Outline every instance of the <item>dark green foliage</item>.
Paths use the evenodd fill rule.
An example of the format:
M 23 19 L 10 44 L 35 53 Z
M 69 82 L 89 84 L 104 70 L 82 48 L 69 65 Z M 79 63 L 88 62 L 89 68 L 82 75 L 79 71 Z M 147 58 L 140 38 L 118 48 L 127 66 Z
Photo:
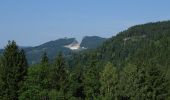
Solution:
M 67 81 L 68 83 L 68 71 L 65 60 L 62 54 L 60 53 L 56 58 L 53 65 L 52 66 L 49 71 L 50 71 L 48 77 L 49 83 L 50 95 L 52 95 L 51 99 L 52 98 L 63 99 L 66 99 L 66 92 L 68 91 L 67 87 L 68 87 Z
M 18 92 L 20 88 L 23 84 L 23 82 L 27 73 L 27 61 L 23 50 L 20 50 L 14 41 L 10 42 L 9 40 L 7 47 L 6 45 L 3 55 L 2 59 L 1 57 L 0 75 L 1 73 L 0 78 L 1 82 L 0 83 L 0 99 L 5 100 L 17 100 L 18 98 Z
M 74 39 L 76 38 L 62 38 L 64 39 L 60 39 L 53 41 L 51 41 L 35 47 L 31 47 L 23 49 L 27 52 L 26 53 L 29 64 L 36 64 L 40 62 L 41 60 L 41 54 L 42 56 L 45 51 L 47 53 L 45 54 L 49 54 L 47 56 L 49 57 L 49 61 L 50 60 L 54 59 L 57 54 L 62 51 L 64 55 L 70 55 L 71 50 L 67 48 L 63 47 L 66 45 L 68 45 L 77 40 Z
M 78 43 L 78 41 L 74 38 L 62 38 L 64 39 L 60 39 L 53 41 L 47 42 L 41 45 L 33 47 L 22 47 L 24 46 L 18 47 L 24 49 L 28 60 L 28 62 L 30 65 L 39 63 L 40 61 L 41 63 L 41 54 L 42 56 L 45 51 L 48 55 L 47 55 L 49 58 L 50 63 L 55 57 L 55 55 L 60 54 L 58 53 L 62 51 L 63 55 L 67 57 L 70 57 L 71 56 L 73 52 L 80 52 L 78 51 L 80 50 L 73 51 L 68 48 L 64 47 L 64 46 L 74 43 Z M 95 48 L 102 45 L 102 43 L 107 39 L 95 36 L 87 36 L 85 37 L 84 37 L 80 45 L 81 47 L 85 47 L 86 49 L 90 49 Z M 3 52 L 3 49 L 0 49 L 0 56 Z M 81 49 L 80 51 L 85 50 L 80 48 Z
M 47 76 L 48 69 L 47 68 L 49 67 L 40 65 L 34 65 L 36 66 L 31 66 L 28 71 L 28 76 L 25 82 L 24 81 L 24 86 L 22 88 L 20 92 L 21 93 L 19 99 L 22 100 L 38 100 L 44 98 L 45 98 L 49 95 L 47 95 L 47 90 L 46 90 L 48 86 L 48 81 L 46 76 Z
M 101 99 L 106 100 L 110 100 L 117 99 L 118 95 L 118 72 L 116 68 L 116 67 L 113 66 L 112 63 L 108 62 L 110 63 L 107 63 L 103 70 L 100 74 L 100 84 L 101 82 L 100 93 Z
M 3 53 L 3 50 L 1 48 L 0 51 L 0 57 Z
M 4 54 L 0 60 L 0 99 L 14 100 L 19 98 L 21 100 L 89 100 L 155 100 L 170 100 L 170 21 L 166 21 L 164 22 L 150 23 L 142 25 L 138 25 L 130 28 L 127 30 L 120 33 L 116 36 L 108 40 L 100 47 L 96 49 L 86 50 L 81 52 L 77 52 L 70 56 L 66 59 L 61 53 L 54 59 L 54 62 L 48 62 L 48 58 L 46 53 L 42 54 L 41 63 L 29 67 L 28 74 L 26 68 L 27 65 L 23 50 L 18 49 L 14 42 L 10 43 L 6 48 Z M 24 79 L 27 74 L 26 80 Z
M 69 82 L 70 86 L 69 84 L 69 97 L 75 99 L 81 100 L 85 99 L 84 88 L 83 77 L 83 73 L 84 71 L 83 66 L 79 65 L 75 67 L 72 71 L 70 75 Z
M 47 56 L 46 52 L 44 53 L 43 54 L 41 58 L 41 63 L 48 63 L 49 61 L 48 57 Z
M 88 64 L 90 65 L 85 66 L 85 70 L 83 76 L 84 74 L 83 78 L 84 76 L 83 84 L 84 82 L 84 92 L 87 99 L 97 99 L 99 96 L 100 92 L 100 88 L 99 75 L 99 66 L 98 68 L 97 63 L 96 61 L 92 61 Z
M 140 99 L 154 99 L 165 99 L 168 97 L 169 93 L 167 93 L 168 88 L 166 87 L 170 87 L 169 83 L 167 82 L 167 78 L 164 78 L 167 71 L 170 67 L 170 21 L 167 21 L 163 22 L 151 23 L 140 25 L 139 25 L 132 27 L 127 30 L 120 33 L 116 36 L 104 42 L 103 46 L 100 47 L 95 50 L 86 51 L 82 53 L 78 54 L 75 54 L 70 62 L 71 62 L 71 66 L 73 66 L 79 63 L 86 65 L 91 61 L 93 60 L 97 60 L 97 62 L 101 62 L 110 61 L 113 65 L 117 67 L 119 75 L 119 88 L 118 92 L 119 96 L 117 96 L 121 99 Z M 122 71 L 124 68 L 124 66 L 127 71 Z M 161 79 L 162 83 L 159 83 Z M 155 86 L 153 84 L 159 84 Z M 158 92 L 158 91 L 162 91 L 163 92 Z M 155 74 L 153 73 L 157 73 L 157 75 Z M 150 85 L 148 84 L 152 84 L 152 86 Z M 152 71 L 154 72 L 149 72 Z
M 48 76 L 50 83 L 50 88 L 52 89 L 56 89 L 57 91 L 61 90 L 64 91 L 64 87 L 67 85 L 65 85 L 67 81 L 66 81 L 68 78 L 68 73 L 65 61 L 61 53 L 60 53 L 55 60 L 55 61 L 51 68 L 50 69 L 49 78 Z
M 107 39 L 96 36 L 87 36 L 85 37 L 84 37 L 80 45 L 82 47 L 89 49 L 93 49 L 101 45 L 102 45 L 102 43 Z

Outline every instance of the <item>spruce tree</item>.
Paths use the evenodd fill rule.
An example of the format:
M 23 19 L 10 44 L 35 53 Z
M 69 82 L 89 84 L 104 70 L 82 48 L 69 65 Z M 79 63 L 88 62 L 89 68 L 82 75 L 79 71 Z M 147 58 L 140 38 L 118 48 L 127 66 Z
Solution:
M 0 68 L 1 72 L 0 79 L 2 84 L 0 84 L 1 85 L 0 94 L 0 98 L 4 100 L 17 100 L 18 98 L 18 92 L 25 78 L 27 71 L 27 62 L 23 50 L 20 50 L 14 41 L 11 42 L 9 41 L 7 46 L 6 46 L 3 54 L 2 63 Z
M 67 69 L 65 60 L 62 54 L 60 53 L 56 58 L 54 63 L 50 69 L 49 78 L 48 76 L 49 82 L 49 86 L 52 91 L 50 91 L 54 94 L 56 94 L 56 96 L 60 99 L 64 98 L 66 96 L 64 96 L 66 92 L 66 88 L 68 85 L 66 84 L 68 80 L 68 71 Z
M 19 66 L 22 66 L 20 67 L 19 68 L 19 73 L 20 73 L 19 77 L 18 82 L 20 82 L 20 84 L 18 84 L 22 86 L 23 84 L 23 82 L 26 78 L 27 75 L 27 71 L 28 65 L 27 61 L 24 50 L 22 49 L 20 52 L 20 57 Z M 22 80 L 23 80 L 23 81 L 19 81 Z M 21 86 L 19 86 L 19 87 L 20 87 Z
M 98 99 L 100 93 L 100 89 L 99 74 L 99 69 L 97 65 L 97 62 L 95 61 L 91 61 L 87 67 L 86 66 L 85 71 L 83 75 L 84 79 L 83 78 L 84 86 L 84 91 L 86 98 L 92 100 L 90 99 L 94 100 L 92 99 Z
M 77 66 L 73 68 L 72 72 L 70 73 L 69 82 L 69 94 L 70 98 L 81 100 L 84 100 L 85 98 L 84 89 L 83 76 L 83 72 L 84 70 L 82 66 L 81 65 L 77 65 Z

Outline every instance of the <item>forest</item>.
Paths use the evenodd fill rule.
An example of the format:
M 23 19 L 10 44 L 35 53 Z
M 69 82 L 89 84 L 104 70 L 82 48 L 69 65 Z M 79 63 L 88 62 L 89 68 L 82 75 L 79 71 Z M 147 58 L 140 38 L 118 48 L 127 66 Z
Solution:
M 73 52 L 70 57 L 65 57 L 62 53 L 62 51 L 56 55 L 55 59 L 50 60 L 47 53 L 45 51 L 42 55 L 39 63 L 35 64 L 28 64 L 24 50 L 23 50 L 17 45 L 15 41 L 9 41 L 0 57 L 0 100 L 170 100 L 170 21 L 163 21 L 161 22 L 149 23 L 133 26 L 127 29 L 108 39 L 100 46 L 96 48 L 88 50 L 84 50 L 79 52 Z

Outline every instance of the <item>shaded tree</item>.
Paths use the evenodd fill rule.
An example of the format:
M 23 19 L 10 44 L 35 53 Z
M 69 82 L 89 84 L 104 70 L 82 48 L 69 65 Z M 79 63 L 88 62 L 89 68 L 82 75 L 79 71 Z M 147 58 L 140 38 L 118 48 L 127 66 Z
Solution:
M 90 64 L 86 66 L 85 69 L 83 76 L 84 77 L 83 81 L 84 85 L 84 93 L 86 97 L 86 99 L 98 99 L 100 93 L 100 89 L 99 74 L 99 67 L 97 66 L 97 62 L 95 61 L 93 61 L 89 63 Z
M 49 61 L 48 57 L 46 53 L 47 52 L 44 52 L 41 58 L 41 63 L 48 63 Z
M 0 87 L 1 87 L 0 96 L 1 99 L 10 100 L 17 100 L 18 98 L 18 92 L 25 79 L 25 78 L 27 71 L 27 61 L 23 50 L 20 50 L 14 41 L 9 41 L 7 46 L 5 48 L 2 59 L 0 60 L 2 61 L 0 69 L 1 72 L 0 73 L 1 74 L 0 77 L 1 82 Z
M 68 78 L 68 72 L 66 63 L 64 58 L 62 54 L 60 53 L 56 58 L 54 64 L 51 66 L 49 76 L 48 74 L 49 85 L 49 89 L 50 89 L 54 90 L 52 92 L 53 94 L 55 90 L 56 92 L 54 93 L 59 95 L 56 95 L 58 98 L 59 99 L 65 98 L 65 95 L 68 90 L 67 91 L 68 84 L 67 86 Z

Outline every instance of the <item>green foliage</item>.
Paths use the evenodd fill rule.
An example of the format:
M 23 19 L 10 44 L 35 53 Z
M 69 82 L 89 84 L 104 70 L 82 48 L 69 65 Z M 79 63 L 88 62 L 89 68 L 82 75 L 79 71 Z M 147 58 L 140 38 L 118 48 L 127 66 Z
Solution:
M 51 89 L 55 89 L 59 91 L 60 90 L 65 91 L 64 88 L 65 90 L 66 83 L 68 79 L 68 72 L 64 58 L 61 53 L 60 53 L 55 60 L 55 61 L 51 68 L 50 67 L 50 72 L 48 77 L 50 82 L 50 87 Z
M 167 87 L 169 86 L 168 81 L 165 77 L 166 72 L 165 74 L 160 68 L 161 67 L 155 66 L 147 66 L 141 65 L 143 66 L 128 65 L 130 66 L 125 67 L 121 78 L 119 83 L 120 87 L 120 95 L 123 97 L 132 98 L 130 99 L 134 100 L 138 99 L 143 100 L 147 99 L 152 100 L 164 100 L 166 99 L 168 95 L 168 91 Z
M 103 70 L 100 74 L 100 81 L 101 85 L 100 90 L 101 98 L 104 100 L 110 100 L 117 99 L 118 95 L 118 72 L 116 68 L 117 67 L 114 67 L 112 63 L 108 62 L 110 63 L 107 63 Z
M 47 56 L 46 52 L 44 52 L 41 58 L 41 63 L 48 63 L 49 61 L 48 57 Z
M 85 70 L 83 75 L 84 79 L 83 78 L 84 87 L 84 91 L 85 95 L 88 100 L 91 99 L 97 99 L 100 93 L 100 89 L 99 74 L 99 69 L 96 63 L 98 62 L 94 61 L 91 61 L 93 62 L 90 62 L 88 66 L 85 67 Z
M 42 92 L 46 91 L 47 93 L 48 85 L 47 75 L 48 73 L 48 67 L 46 66 L 41 65 L 39 64 L 40 65 L 35 65 L 30 67 L 28 71 L 28 76 L 25 82 L 24 81 L 24 86 L 22 88 L 20 92 L 21 93 L 20 96 L 20 100 L 25 100 L 27 98 L 28 100 L 33 99 L 33 100 L 37 100 L 43 97 L 47 97 L 49 95 L 42 93 Z
M 87 36 L 85 37 L 84 37 L 80 45 L 82 47 L 89 49 L 93 49 L 101 45 L 101 44 L 107 39 L 96 36 Z
M 117 69 L 119 74 L 118 89 L 118 99 L 167 99 L 169 93 L 166 91 L 169 90 L 170 85 L 169 84 L 170 81 L 166 82 L 169 78 L 168 74 L 166 78 L 165 79 L 165 74 L 170 67 L 170 45 L 169 47 L 170 41 L 170 21 L 166 21 L 164 22 L 150 23 L 142 25 L 138 25 L 130 28 L 118 34 L 117 36 L 113 37 L 105 42 L 104 42 L 103 46 L 100 47 L 94 50 L 89 50 L 82 53 L 76 54 L 75 54 L 70 62 L 73 67 L 78 64 L 81 64 L 87 66 L 92 60 L 96 60 L 97 62 L 101 62 L 110 61 Z M 88 90 L 89 89 L 85 90 L 85 94 Z M 158 73 L 156 74 L 153 73 Z M 156 85 L 153 84 L 158 84 Z
M 84 71 L 83 66 L 79 65 L 75 67 L 70 74 L 69 81 L 69 85 L 70 83 L 69 88 L 69 98 L 73 98 L 76 99 L 81 100 L 85 99 L 84 88 L 83 77 L 83 73 Z
M 9 40 L 7 47 L 6 45 L 3 55 L 2 59 L 1 57 L 0 76 L 0 99 L 7 100 L 14 100 L 18 99 L 18 92 L 22 85 L 23 85 L 23 81 L 25 80 L 25 77 L 27 73 L 27 61 L 23 50 L 20 50 L 14 41 L 10 42 Z
M 53 60 L 55 57 L 57 55 L 62 51 L 64 55 L 70 55 L 71 50 L 67 48 L 63 47 L 66 45 L 70 44 L 75 41 L 76 41 L 75 38 L 62 38 L 64 39 L 59 39 L 54 41 L 50 41 L 38 46 L 34 47 L 29 47 L 24 49 L 26 53 L 29 65 L 30 64 L 36 64 L 42 61 L 41 60 L 41 59 L 44 52 L 46 52 L 47 56 L 48 54 L 49 60 Z
M 145 79 L 145 72 L 142 67 L 141 69 L 134 65 L 130 64 L 128 66 L 124 68 L 123 73 L 122 71 L 121 76 L 119 84 L 120 93 L 119 94 L 120 96 L 126 98 L 130 98 L 134 100 L 136 99 L 140 99 L 142 100 L 144 96 L 142 96 L 144 95 L 140 93 L 145 90 L 142 90 L 146 87 L 142 85 L 144 85 Z M 143 88 L 141 87 L 145 87 Z
M 49 84 L 48 77 L 50 64 L 48 62 L 48 58 L 44 52 L 44 55 L 42 57 L 42 61 L 41 63 L 30 67 L 28 71 L 28 76 L 21 90 L 20 91 L 20 95 L 19 99 L 21 100 L 25 100 L 25 99 L 29 100 L 31 99 L 36 100 L 43 99 L 43 100 L 48 98 L 48 88 Z
M 108 40 L 100 47 L 96 49 L 92 50 L 86 50 L 81 52 L 75 53 L 71 56 L 65 60 L 64 56 L 60 53 L 52 63 L 48 63 L 48 58 L 46 53 L 42 54 L 41 63 L 29 67 L 27 72 L 27 63 L 25 55 L 23 50 L 18 49 L 15 42 L 9 42 L 0 60 L 0 99 L 5 100 L 18 100 L 16 99 L 25 100 L 169 100 L 170 96 L 170 28 L 170 21 L 166 21 L 164 22 L 150 23 L 142 25 L 138 25 L 130 28 L 127 30 L 122 32 L 116 36 Z

